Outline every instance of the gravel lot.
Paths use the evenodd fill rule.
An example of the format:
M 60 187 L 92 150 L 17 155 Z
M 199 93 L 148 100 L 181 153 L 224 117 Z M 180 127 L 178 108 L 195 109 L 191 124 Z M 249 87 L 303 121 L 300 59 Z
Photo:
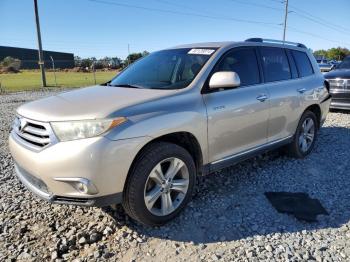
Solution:
M 350 261 L 350 113 L 334 112 L 329 114 L 313 153 L 305 160 L 295 160 L 274 152 L 211 175 L 201 178 L 198 192 L 189 206 L 179 217 L 169 224 L 160 228 L 145 228 L 129 220 L 120 208 L 116 210 L 55 205 L 51 205 L 35 197 L 22 186 L 15 177 L 12 161 L 8 149 L 7 140 L 11 122 L 16 108 L 24 102 L 53 93 L 41 93 L 29 92 L 0 96 L 0 261 L 23 260 L 27 261 L 60 260 L 93 261 L 97 260 L 144 261 L 259 261 Z M 331 215 L 319 216 L 317 224 L 301 222 L 288 215 L 277 213 L 264 196 L 265 191 L 307 192 L 312 198 L 318 198 Z

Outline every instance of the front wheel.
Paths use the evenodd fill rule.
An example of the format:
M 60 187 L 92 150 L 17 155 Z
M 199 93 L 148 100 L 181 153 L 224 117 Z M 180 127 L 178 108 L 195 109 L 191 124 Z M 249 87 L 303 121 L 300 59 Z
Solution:
M 126 212 L 134 219 L 144 224 L 154 226 L 164 224 L 175 217 L 185 206 L 190 199 L 194 188 L 196 176 L 196 170 L 194 162 L 190 154 L 183 148 L 174 144 L 162 142 L 158 142 L 148 146 L 139 156 L 130 174 L 123 197 L 123 206 Z
M 311 111 L 306 111 L 302 116 L 300 120 L 292 143 L 288 147 L 288 152 L 290 156 L 297 158 L 303 158 L 309 154 L 312 150 L 314 146 L 317 136 L 318 128 L 316 115 Z

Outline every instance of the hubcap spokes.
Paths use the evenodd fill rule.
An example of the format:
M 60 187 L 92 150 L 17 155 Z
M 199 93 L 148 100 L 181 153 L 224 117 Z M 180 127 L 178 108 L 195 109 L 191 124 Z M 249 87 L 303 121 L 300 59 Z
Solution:
M 315 127 L 314 122 L 312 118 L 309 118 L 305 119 L 302 125 L 302 129 L 299 138 L 299 146 L 302 151 L 305 152 L 310 148 L 314 140 L 315 132 Z
M 144 198 L 147 209 L 154 215 L 163 216 L 170 214 L 179 206 L 185 197 L 188 189 L 189 181 L 189 176 L 188 169 L 184 162 L 178 158 L 172 157 L 159 162 L 153 169 L 150 174 L 145 185 L 144 194 Z

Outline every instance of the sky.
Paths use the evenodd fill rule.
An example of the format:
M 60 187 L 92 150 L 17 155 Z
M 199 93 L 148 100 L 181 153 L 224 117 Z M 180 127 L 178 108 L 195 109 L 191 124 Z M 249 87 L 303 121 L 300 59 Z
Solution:
M 259 37 L 271 39 L 282 39 L 283 33 L 284 9 L 284 0 L 53 0 L 38 0 L 43 50 L 69 52 L 82 57 L 93 57 L 100 58 L 106 56 L 125 58 L 128 54 L 128 44 L 131 52 L 154 51 L 182 44 L 189 43 L 220 41 L 241 41 L 251 37 Z M 350 0 L 289 0 L 289 8 L 286 37 L 287 41 L 301 42 L 313 50 L 326 49 L 339 46 L 350 48 Z M 33 0 L 0 0 L 0 45 L 30 48 L 37 48 L 37 43 Z

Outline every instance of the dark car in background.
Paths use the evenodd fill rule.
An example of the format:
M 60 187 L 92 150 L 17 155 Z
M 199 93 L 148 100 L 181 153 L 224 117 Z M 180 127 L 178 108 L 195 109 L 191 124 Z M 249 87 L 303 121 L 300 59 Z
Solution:
M 332 96 L 331 108 L 338 109 L 343 109 L 350 110 L 350 56 L 347 56 L 340 64 L 335 67 L 335 69 L 329 72 L 324 75 L 325 79 L 329 82 L 330 92 Z

